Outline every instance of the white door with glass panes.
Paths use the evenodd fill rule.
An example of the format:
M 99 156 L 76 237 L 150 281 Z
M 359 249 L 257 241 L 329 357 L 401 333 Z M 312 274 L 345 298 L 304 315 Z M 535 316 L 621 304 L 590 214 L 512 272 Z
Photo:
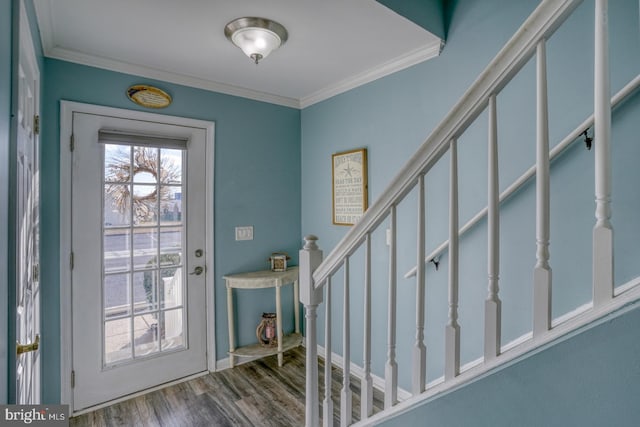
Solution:
M 73 112 L 72 193 L 72 321 L 73 409 L 77 411 L 161 384 L 207 370 L 206 345 L 206 228 L 205 186 L 207 152 L 206 129 L 164 123 L 160 120 L 128 120 L 123 109 L 123 117 Z

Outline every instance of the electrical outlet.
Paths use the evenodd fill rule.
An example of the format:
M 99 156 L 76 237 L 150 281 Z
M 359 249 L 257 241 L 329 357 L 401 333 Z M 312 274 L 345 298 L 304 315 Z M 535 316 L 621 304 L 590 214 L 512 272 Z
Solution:
M 248 240 L 253 240 L 253 226 L 237 226 L 239 227 L 235 227 L 235 240 L 237 241 Z

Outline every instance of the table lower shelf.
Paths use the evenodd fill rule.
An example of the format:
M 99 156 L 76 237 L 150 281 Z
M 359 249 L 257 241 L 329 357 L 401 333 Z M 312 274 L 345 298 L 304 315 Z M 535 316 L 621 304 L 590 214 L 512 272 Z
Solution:
M 278 346 L 270 347 L 261 346 L 259 343 L 250 345 L 237 348 L 234 352 L 229 352 L 229 354 L 238 357 L 254 357 L 258 356 L 260 357 L 278 354 Z M 282 352 L 299 346 L 302 342 L 302 334 L 294 333 L 283 336 L 283 345 Z

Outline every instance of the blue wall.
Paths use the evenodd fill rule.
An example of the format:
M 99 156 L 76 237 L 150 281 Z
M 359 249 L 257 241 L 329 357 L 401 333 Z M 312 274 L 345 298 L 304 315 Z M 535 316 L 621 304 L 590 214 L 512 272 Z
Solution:
M 302 115 L 302 233 L 319 235 L 319 246 L 328 254 L 348 229 L 331 224 L 331 153 L 362 147 L 369 148 L 369 200 L 375 200 L 399 170 L 539 2 L 535 0 L 513 2 L 460 0 L 451 4 L 448 38 L 441 56 L 304 109 Z M 551 224 L 551 266 L 553 270 L 553 317 L 560 316 L 591 300 L 591 234 L 594 223 L 593 151 L 586 151 L 580 141 L 552 165 Z M 585 1 L 548 44 L 550 135 L 553 147 L 590 114 L 593 103 L 593 43 L 594 1 Z M 501 255 L 502 343 L 506 343 L 532 330 L 531 285 L 535 256 L 535 184 L 531 182 L 501 206 Z M 613 223 L 616 230 L 616 287 L 639 275 L 637 238 L 640 234 L 640 226 L 633 217 L 640 208 L 637 186 L 640 172 L 629 164 L 640 155 L 636 132 L 639 99 L 638 95 L 614 113 Z M 501 190 L 505 188 L 535 162 L 535 64 L 533 60 L 498 96 L 498 127 Z M 482 356 L 483 304 L 487 291 L 486 222 L 482 221 L 460 241 L 460 311 L 462 364 L 472 361 Z M 415 281 L 401 278 L 415 263 L 415 228 L 416 194 L 410 193 L 398 210 L 398 319 L 397 356 L 401 387 L 411 387 L 411 350 L 415 334 Z M 459 140 L 460 224 L 464 224 L 487 203 L 486 149 L 487 119 L 485 111 Z M 612 94 L 617 91 L 640 71 L 637 0 L 610 1 Z M 444 326 L 447 321 L 447 277 L 448 259 L 446 253 L 441 256 L 440 270 L 427 266 L 426 325 L 428 381 L 443 375 Z M 388 257 L 383 225 L 373 236 L 373 370 L 383 377 L 386 348 Z M 428 253 L 448 237 L 448 154 L 426 175 L 427 247 Z M 362 254 L 360 250 L 351 259 L 351 300 L 354 305 L 351 315 L 352 360 L 361 365 L 362 343 Z M 340 326 L 342 307 L 342 273 L 334 277 L 334 323 Z M 341 329 L 336 327 L 333 336 L 334 351 L 341 353 Z M 322 324 L 324 308 L 320 308 L 319 324 Z
M 636 303 L 635 307 L 625 309 L 623 314 L 609 317 L 590 329 L 542 351 L 535 356 L 524 359 L 455 391 L 419 406 L 414 410 L 378 425 L 388 426 L 431 426 L 452 427 L 483 426 L 500 427 L 577 426 L 594 427 L 605 426 L 628 427 L 637 426 L 640 418 L 640 408 L 637 400 L 640 393 L 640 366 L 637 361 L 640 350 L 640 309 Z
M 125 94 L 126 87 L 143 82 L 158 86 L 172 95 L 174 103 L 160 113 L 215 122 L 215 231 L 216 345 L 217 359 L 224 359 L 228 350 L 226 293 L 222 276 L 231 273 L 268 268 L 267 260 L 272 251 L 290 252 L 297 264 L 297 251 L 301 244 L 300 229 L 300 114 L 299 110 L 99 69 L 46 58 L 44 78 L 47 84 L 44 94 L 42 147 L 42 210 L 47 213 L 42 218 L 42 299 L 46 302 L 43 307 L 43 401 L 56 402 L 59 398 L 60 379 L 59 302 L 59 192 L 68 190 L 59 188 L 59 100 L 67 100 L 135 110 L 140 108 L 128 100 Z M 255 328 L 263 311 L 276 311 L 273 290 L 261 290 L 238 294 L 236 312 L 254 314 L 239 316 L 238 339 L 241 346 L 255 341 Z M 254 225 L 254 241 L 235 241 L 234 227 L 240 225 Z M 282 314 L 285 319 L 291 319 L 293 315 L 290 308 Z M 292 289 L 287 289 L 282 298 L 292 298 Z M 293 325 L 285 323 L 285 329 L 291 329 Z
M 460 0 L 447 3 L 445 25 L 448 29 L 447 45 L 441 56 L 310 107 L 302 111 L 50 59 L 43 62 L 42 207 L 43 402 L 59 401 L 59 195 L 59 103 L 61 99 L 139 110 L 123 93 L 131 83 L 152 83 L 168 91 L 175 99 L 166 114 L 216 121 L 215 212 L 217 359 L 226 357 L 227 343 L 224 274 L 265 267 L 270 252 L 284 250 L 296 258 L 302 234 L 317 233 L 326 254 L 344 234 L 347 228 L 331 225 L 330 154 L 360 146 L 369 148 L 370 200 L 374 199 L 537 4 L 536 0 L 513 2 Z M 552 266 L 554 270 L 554 315 L 561 314 L 590 299 L 590 235 L 593 222 L 592 155 L 578 145 L 552 167 Z M 591 68 L 593 1 L 588 0 L 549 45 L 551 132 L 554 144 L 583 120 L 592 101 Z M 529 330 L 530 273 L 535 260 L 532 184 L 503 206 L 501 294 L 504 302 L 504 342 Z M 614 225 L 616 229 L 616 285 L 638 275 L 636 269 L 639 199 L 633 187 L 639 178 L 635 161 L 640 155 L 635 133 L 640 101 L 637 95 L 614 114 L 614 174 Z M 499 97 L 501 184 L 503 188 L 532 163 L 534 124 L 524 112 L 533 110 L 533 63 Z M 476 254 L 486 248 L 486 225 L 481 223 L 461 242 L 461 258 L 468 266 L 461 278 L 461 311 L 463 362 L 479 356 L 480 305 L 486 289 L 486 256 Z M 611 1 L 612 89 L 617 90 L 639 70 L 638 3 L 634 0 Z M 474 162 L 485 157 L 486 117 L 482 117 L 460 141 L 461 222 L 467 219 L 485 203 L 486 170 Z M 430 349 L 442 348 L 446 298 L 446 253 L 438 272 L 428 267 L 427 343 Z M 428 175 L 428 247 L 433 248 L 446 237 L 446 160 Z M 409 349 L 414 336 L 413 282 L 400 279 L 398 353 L 402 387 L 409 387 Z M 0 62 L 0 174 L 8 175 L 11 61 Z M 386 331 L 386 250 L 382 233 L 374 235 L 376 274 L 374 304 L 374 331 Z M 273 311 L 273 299 L 270 291 L 239 294 L 236 313 Z M 0 58 L 11 58 L 11 17 L 13 1 L 0 3 Z M 413 265 L 415 237 L 411 228 L 400 227 L 400 275 Z M 360 360 L 361 317 L 358 307 L 352 315 L 353 360 Z M 376 334 L 374 368 L 381 375 L 386 351 L 384 333 Z M 254 342 L 255 319 L 240 319 L 239 344 Z M 255 241 L 235 243 L 233 230 L 236 225 L 255 225 Z M 6 272 L 8 267 L 8 229 L 0 233 L 0 271 Z M 442 354 L 429 353 L 429 380 L 442 374 Z M 8 181 L 0 178 L 0 225 L 7 215 Z M 413 224 L 413 205 L 399 210 L 399 224 Z M 6 301 L 8 277 L 0 276 L 0 313 Z M 0 321 L 0 340 L 3 346 L 12 340 L 4 319 Z M 0 403 L 9 384 L 4 371 L 0 375 Z M 352 273 L 362 265 L 361 253 L 352 260 Z M 352 287 L 352 301 L 361 301 L 361 290 Z M 340 332 L 334 333 L 334 348 L 340 351 Z M 0 346 L 0 363 L 6 366 L 6 356 Z M 27 1 L 30 18 L 34 19 L 32 3 Z M 333 295 L 341 295 L 339 278 Z M 579 272 L 563 267 L 581 265 Z M 334 308 L 336 314 L 342 312 L 339 301 Z
M 0 315 L 0 403 L 7 403 L 8 381 L 7 377 L 8 367 L 8 318 L 9 314 L 7 297 L 9 280 L 8 273 L 8 243 L 9 223 L 8 218 L 9 160 L 11 84 L 12 18 L 12 3 L 4 0 L 0 5 L 0 55 L 3 59 L 0 63 L 0 204 L 0 248 L 0 311 L 4 315 Z

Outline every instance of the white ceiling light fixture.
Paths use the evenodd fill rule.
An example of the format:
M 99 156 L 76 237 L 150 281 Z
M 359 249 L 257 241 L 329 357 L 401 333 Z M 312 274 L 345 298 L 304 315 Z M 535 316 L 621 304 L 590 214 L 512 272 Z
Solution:
M 288 37 L 287 30 L 280 24 L 276 22 L 265 18 L 253 17 L 242 17 L 229 22 L 225 27 L 224 32 L 226 37 L 257 64 L 268 55 L 287 41 Z

